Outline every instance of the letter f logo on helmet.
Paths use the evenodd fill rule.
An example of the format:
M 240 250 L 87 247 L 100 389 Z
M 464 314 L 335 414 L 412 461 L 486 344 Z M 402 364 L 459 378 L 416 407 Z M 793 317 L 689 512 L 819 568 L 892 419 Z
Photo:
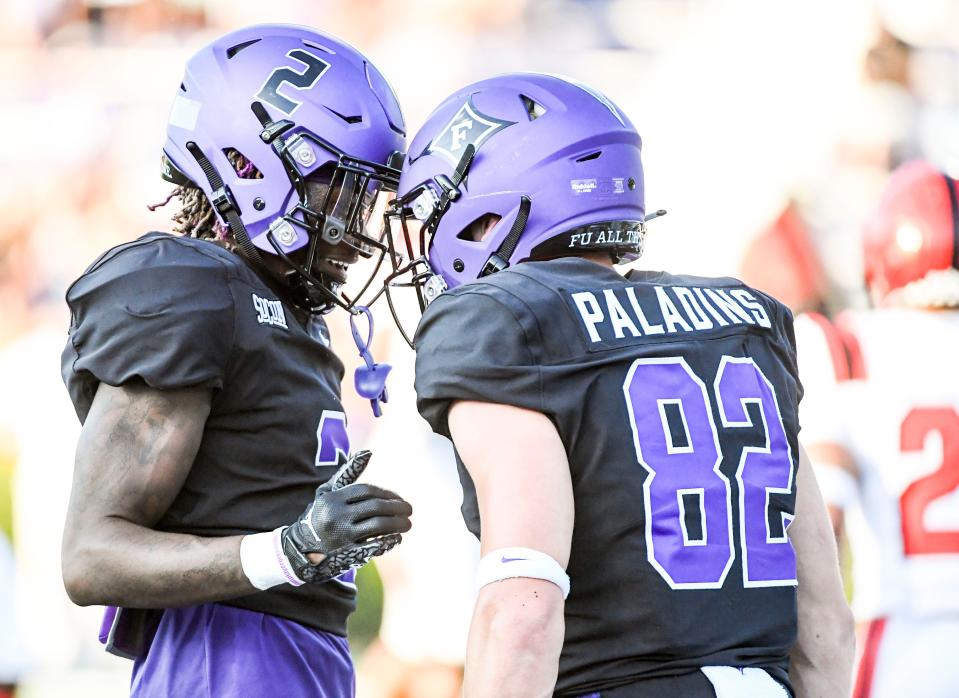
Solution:
M 474 122 L 470 119 L 465 119 L 455 124 L 451 128 L 451 150 L 455 151 L 459 150 L 468 133 L 472 128 Z
M 429 144 L 425 152 L 439 154 L 454 166 L 458 163 L 466 144 L 473 144 L 477 150 L 491 137 L 503 129 L 512 126 L 514 122 L 493 117 L 482 113 L 472 104 L 472 99 L 468 98 L 444 127 Z

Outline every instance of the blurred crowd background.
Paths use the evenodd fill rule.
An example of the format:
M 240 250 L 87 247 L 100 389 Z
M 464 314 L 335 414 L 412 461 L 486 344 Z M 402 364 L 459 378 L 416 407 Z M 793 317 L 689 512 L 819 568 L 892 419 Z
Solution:
M 105 654 L 95 640 L 100 609 L 73 607 L 64 594 L 59 571 L 60 537 L 79 426 L 59 377 L 59 358 L 69 322 L 63 296 L 69 283 L 104 249 L 153 229 L 169 229 L 170 209 L 146 210 L 170 192 L 158 173 L 166 116 L 186 58 L 206 41 L 242 25 L 266 21 L 308 24 L 340 36 L 370 56 L 396 88 L 412 135 L 437 102 L 464 83 L 501 72 L 528 69 L 571 75 L 602 90 L 628 113 L 643 135 L 648 208 L 670 211 L 652 225 L 641 266 L 687 273 L 739 275 L 798 309 L 836 310 L 865 304 L 858 228 L 893 166 L 920 155 L 959 177 L 959 3 L 954 0 L 560 0 L 143 0 L 1 0 L 0 7 L 0 430 L 0 684 L 17 683 L 22 697 L 125 695 L 130 663 Z M 400 491 L 415 504 L 416 526 L 399 549 L 361 574 L 362 608 L 352 621 L 353 646 L 360 660 L 360 698 L 443 698 L 456 695 L 472 598 L 472 569 L 478 549 L 459 519 L 460 491 L 447 444 L 431 436 L 414 408 L 411 353 L 379 313 L 377 348 L 395 367 L 386 415 L 376 422 L 345 382 L 352 442 L 375 451 L 368 479 Z M 335 342 L 349 365 L 357 360 L 342 317 L 332 314 Z

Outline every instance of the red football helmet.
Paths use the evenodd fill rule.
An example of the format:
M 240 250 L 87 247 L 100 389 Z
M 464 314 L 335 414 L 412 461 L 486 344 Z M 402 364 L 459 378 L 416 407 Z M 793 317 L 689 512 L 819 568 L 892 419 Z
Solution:
M 932 272 L 959 268 L 959 211 L 956 182 L 925 161 L 912 161 L 897 168 L 890 177 L 880 203 L 864 226 L 864 261 L 866 282 L 876 302 L 884 300 L 892 292 L 925 278 Z M 929 305 L 944 304 L 931 299 Z

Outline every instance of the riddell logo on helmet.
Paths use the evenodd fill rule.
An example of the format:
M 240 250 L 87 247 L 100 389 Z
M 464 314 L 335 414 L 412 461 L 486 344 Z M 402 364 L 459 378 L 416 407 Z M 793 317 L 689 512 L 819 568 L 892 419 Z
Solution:
M 571 189 L 573 193 L 577 195 L 584 194 L 594 194 L 604 195 L 623 194 L 625 191 L 625 178 L 617 177 L 611 178 L 605 177 L 585 179 L 570 180 Z
M 467 100 L 429 145 L 426 152 L 441 155 L 453 165 L 457 165 L 466 146 L 471 143 L 477 151 L 492 135 L 514 124 L 515 122 L 500 120 L 482 113 L 476 109 L 471 100 Z

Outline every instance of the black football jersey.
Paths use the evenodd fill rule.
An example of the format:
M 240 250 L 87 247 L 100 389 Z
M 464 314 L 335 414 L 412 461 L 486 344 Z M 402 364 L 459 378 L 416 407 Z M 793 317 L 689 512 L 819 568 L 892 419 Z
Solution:
M 327 328 L 321 317 L 298 315 L 237 255 L 210 242 L 152 232 L 135 241 L 110 249 L 67 290 L 72 322 L 62 360 L 63 377 L 81 422 L 85 420 L 100 382 L 115 386 L 136 380 L 161 390 L 200 386 L 213 389 L 213 401 L 197 456 L 179 494 L 157 525 L 158 530 L 212 537 L 268 531 L 293 522 L 313 499 L 315 488 L 331 475 L 350 450 L 339 392 L 344 367 L 330 348 Z M 224 603 L 285 617 L 325 631 L 345 635 L 346 618 L 355 607 L 355 589 L 349 581 L 334 580 L 325 584 L 283 585 Z
M 575 521 L 569 567 L 572 589 L 565 606 L 566 635 L 560 662 L 557 695 L 576 696 L 657 676 L 680 675 L 708 665 L 760 666 L 788 687 L 788 654 L 797 636 L 796 559 L 785 532 L 794 514 L 800 384 L 797 375 L 791 312 L 782 304 L 736 280 L 692 277 L 640 270 L 625 278 L 613 270 L 580 258 L 525 263 L 444 293 L 427 310 L 415 335 L 418 408 L 436 432 L 449 436 L 447 414 L 452 401 L 465 399 L 507 404 L 542 412 L 554 422 L 568 455 L 575 501 Z M 470 530 L 479 536 L 480 524 L 475 491 L 462 462 L 458 461 L 464 491 L 463 514 Z

